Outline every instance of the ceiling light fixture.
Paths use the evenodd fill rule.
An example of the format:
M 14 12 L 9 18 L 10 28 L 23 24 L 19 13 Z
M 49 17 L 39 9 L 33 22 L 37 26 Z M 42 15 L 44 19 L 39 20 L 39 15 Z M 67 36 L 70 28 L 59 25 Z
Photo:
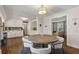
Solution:
M 39 9 L 38 14 L 42 14 L 42 15 L 47 13 L 47 8 L 43 5 L 41 5 Z
M 25 17 L 21 17 L 22 20 L 25 21 L 29 19 Z

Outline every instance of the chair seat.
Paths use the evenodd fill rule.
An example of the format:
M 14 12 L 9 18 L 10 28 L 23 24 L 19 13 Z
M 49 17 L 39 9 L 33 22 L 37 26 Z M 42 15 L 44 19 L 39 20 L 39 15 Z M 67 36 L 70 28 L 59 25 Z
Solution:
M 23 41 L 24 47 L 31 47 L 31 46 L 33 43 L 26 38 L 23 37 L 22 39 Z
M 64 38 L 57 36 L 58 40 L 57 42 L 53 43 L 53 45 L 54 49 L 58 49 L 63 47 Z
M 56 43 L 58 44 L 54 44 L 54 49 L 61 49 L 63 44 L 61 43 Z

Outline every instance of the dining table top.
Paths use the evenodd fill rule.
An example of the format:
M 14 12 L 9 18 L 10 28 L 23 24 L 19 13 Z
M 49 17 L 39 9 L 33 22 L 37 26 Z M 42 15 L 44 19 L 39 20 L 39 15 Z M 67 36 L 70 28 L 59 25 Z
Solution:
M 45 44 L 52 43 L 58 41 L 57 37 L 52 35 L 31 35 L 29 40 L 33 42 L 34 43 L 39 43 L 42 44 L 40 43 Z

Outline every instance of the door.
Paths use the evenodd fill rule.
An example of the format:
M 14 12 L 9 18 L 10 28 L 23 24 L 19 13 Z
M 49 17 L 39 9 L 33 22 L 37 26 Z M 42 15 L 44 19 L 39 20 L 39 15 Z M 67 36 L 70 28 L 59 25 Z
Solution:
M 28 30 L 27 26 L 28 28 L 28 23 L 27 22 L 23 22 L 24 29 L 23 32 L 24 36 L 27 36 L 28 34 Z
M 55 22 L 51 23 L 53 24 L 53 31 L 59 32 L 58 33 L 58 35 L 62 37 L 65 37 L 65 34 L 66 30 L 65 32 L 66 26 L 65 25 L 65 21 L 61 21 L 59 22 Z

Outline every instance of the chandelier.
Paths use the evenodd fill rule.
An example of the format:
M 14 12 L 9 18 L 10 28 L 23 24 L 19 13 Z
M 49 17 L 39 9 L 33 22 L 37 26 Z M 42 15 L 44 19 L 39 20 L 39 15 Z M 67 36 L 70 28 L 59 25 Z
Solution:
M 43 5 L 41 5 L 38 11 L 38 14 L 42 14 L 42 15 L 47 13 L 47 8 Z

